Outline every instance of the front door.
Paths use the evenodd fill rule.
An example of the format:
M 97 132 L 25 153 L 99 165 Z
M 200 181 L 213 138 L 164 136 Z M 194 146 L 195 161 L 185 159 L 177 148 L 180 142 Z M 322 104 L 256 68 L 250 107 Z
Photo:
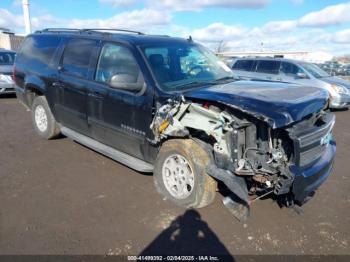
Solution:
M 121 151 L 142 159 L 144 155 L 145 145 L 147 142 L 146 138 L 150 131 L 150 126 L 152 119 L 153 89 L 146 86 L 144 79 L 135 55 L 129 48 L 121 44 L 113 43 L 102 43 L 101 50 L 96 66 L 94 79 L 89 86 L 88 95 L 88 121 L 91 133 L 95 139 L 105 144 L 113 147 Z M 127 76 L 128 81 L 139 84 L 144 87 L 140 90 L 126 90 L 123 86 L 122 82 L 119 87 L 114 81 L 113 88 L 110 83 L 112 76 L 122 76 Z

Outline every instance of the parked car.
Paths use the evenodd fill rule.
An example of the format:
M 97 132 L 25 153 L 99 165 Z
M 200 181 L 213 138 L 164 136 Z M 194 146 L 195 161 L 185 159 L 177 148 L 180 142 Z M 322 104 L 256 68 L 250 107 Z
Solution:
M 246 219 L 250 202 L 247 194 L 273 193 L 286 203 L 305 203 L 320 185 L 330 175 L 336 148 L 332 135 L 335 119 L 332 113 L 324 111 L 328 97 L 328 93 L 321 89 L 280 83 L 234 81 L 232 71 L 210 51 L 189 39 L 147 35 L 132 31 L 125 33 L 116 29 L 108 32 L 90 29 L 78 30 L 46 29 L 28 36 L 16 58 L 14 73 L 18 98 L 31 109 L 34 128 L 38 135 L 46 139 L 54 138 L 60 133 L 138 171 L 153 172 L 155 186 L 164 199 L 168 199 L 181 206 L 195 208 L 208 206 L 215 197 L 218 180 L 222 180 L 233 193 L 224 199 L 224 203 L 237 218 Z
M 329 104 L 330 108 L 347 108 L 350 103 L 350 82 L 337 77 L 333 77 L 315 65 L 311 63 L 289 59 L 279 58 L 244 58 L 236 60 L 232 67 L 234 74 L 241 79 L 259 80 L 270 81 L 285 82 L 303 85 L 306 86 L 313 86 L 327 90 L 330 96 L 330 100 Z
M 339 74 L 343 76 L 349 76 L 350 74 L 350 64 L 345 64 L 347 65 L 343 65 L 340 70 Z
M 15 94 L 14 83 L 12 79 L 13 67 L 14 62 L 16 53 L 13 51 L 4 49 L 0 49 L 0 95 L 3 94 Z

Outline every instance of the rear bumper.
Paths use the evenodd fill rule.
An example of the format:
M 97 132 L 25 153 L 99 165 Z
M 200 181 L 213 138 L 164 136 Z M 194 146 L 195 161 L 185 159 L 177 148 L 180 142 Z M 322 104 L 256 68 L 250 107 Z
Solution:
M 15 91 L 14 84 L 6 83 L 0 83 L 0 94 L 15 94 Z
M 350 95 L 343 94 L 337 97 L 333 97 L 330 102 L 330 108 L 334 108 L 335 109 L 340 108 L 347 108 L 350 103 Z
M 297 166 L 291 166 L 290 169 L 295 176 L 292 188 L 294 198 L 297 203 L 302 204 L 309 200 L 314 194 L 317 189 L 327 178 L 331 173 L 333 167 L 334 159 L 336 151 L 336 144 L 333 139 L 328 145 L 323 154 L 321 158 L 311 166 L 306 168 L 302 168 Z

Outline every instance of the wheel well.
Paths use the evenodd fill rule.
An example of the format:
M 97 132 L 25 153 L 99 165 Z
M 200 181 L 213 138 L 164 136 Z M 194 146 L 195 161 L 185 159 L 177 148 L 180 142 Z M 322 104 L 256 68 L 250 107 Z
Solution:
M 31 107 L 35 98 L 38 96 L 43 96 L 44 94 L 34 86 L 27 86 L 26 91 L 26 100 L 29 107 Z

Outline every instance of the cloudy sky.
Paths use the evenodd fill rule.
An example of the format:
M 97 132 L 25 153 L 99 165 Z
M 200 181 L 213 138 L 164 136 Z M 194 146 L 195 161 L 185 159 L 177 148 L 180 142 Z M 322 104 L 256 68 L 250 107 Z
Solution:
M 62 27 L 119 28 L 134 29 L 148 33 L 164 34 L 187 37 L 191 35 L 195 40 L 215 49 L 220 41 L 224 41 L 227 48 L 233 51 L 258 51 L 262 49 L 266 51 L 326 51 L 337 55 L 344 54 L 350 54 L 350 1 L 322 0 L 172 0 L 58 0 L 54 1 L 40 0 L 30 0 L 32 23 L 34 30 L 47 27 Z M 5 27 L 19 33 L 24 32 L 22 15 L 21 0 L 0 0 L 0 27 Z

